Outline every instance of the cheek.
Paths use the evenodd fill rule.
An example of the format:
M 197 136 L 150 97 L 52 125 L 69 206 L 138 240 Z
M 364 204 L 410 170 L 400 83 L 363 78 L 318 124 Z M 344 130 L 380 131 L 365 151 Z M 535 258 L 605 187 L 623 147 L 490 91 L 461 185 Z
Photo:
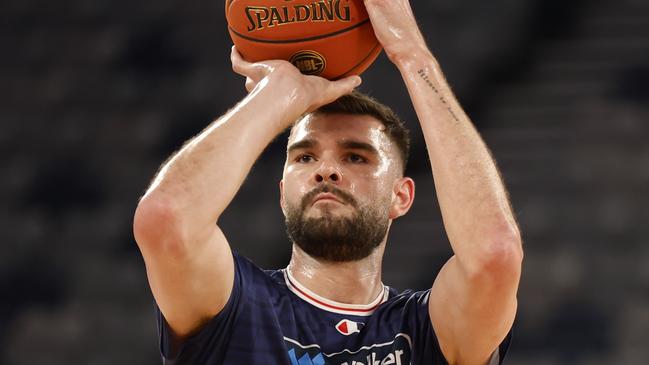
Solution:
M 373 192 L 379 196 L 383 196 L 386 194 L 391 194 L 394 177 L 391 169 L 392 165 L 389 159 L 385 158 L 382 158 L 379 164 L 371 171 L 365 177 L 366 181 L 370 183 L 373 188 Z
M 389 175 L 391 164 L 390 160 L 387 158 L 381 158 L 381 159 L 378 165 L 375 169 L 372 174 L 372 177 L 376 179 L 385 179 Z
M 383 175 L 369 174 L 363 178 L 351 183 L 349 186 L 348 191 L 358 199 L 364 203 L 362 204 L 373 205 L 379 204 L 382 205 L 392 200 L 392 181 Z
M 284 201 L 292 203 L 300 200 L 302 196 L 309 192 L 309 187 L 306 181 L 304 176 L 299 172 L 293 169 L 288 168 L 285 172 L 283 177 L 284 183 L 283 191 L 284 197 Z

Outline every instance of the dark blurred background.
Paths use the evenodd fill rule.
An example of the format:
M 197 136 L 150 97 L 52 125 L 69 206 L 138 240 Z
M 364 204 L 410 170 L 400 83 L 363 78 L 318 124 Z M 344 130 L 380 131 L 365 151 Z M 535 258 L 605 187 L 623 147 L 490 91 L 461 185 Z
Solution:
M 21 0 L 0 2 L 0 307 L 0 364 L 159 364 L 153 305 L 141 257 L 131 233 L 132 216 L 139 196 L 165 158 L 245 95 L 243 80 L 229 70 L 230 41 L 224 24 L 223 1 Z M 592 1 L 526 0 L 413 0 L 413 6 L 426 36 L 459 97 L 495 155 L 507 184 L 524 235 L 526 252 L 515 337 L 508 364 L 545 365 L 649 364 L 649 2 L 645 0 Z M 413 130 L 414 148 L 410 171 L 417 183 L 417 199 L 411 214 L 394 224 L 385 261 L 385 283 L 398 288 L 428 288 L 441 264 L 451 255 L 436 201 L 422 136 L 400 76 L 383 55 L 364 75 L 362 89 L 395 108 Z M 284 138 L 277 140 L 262 157 L 221 222 L 233 246 L 265 268 L 285 267 L 290 253 L 276 192 L 283 161 Z

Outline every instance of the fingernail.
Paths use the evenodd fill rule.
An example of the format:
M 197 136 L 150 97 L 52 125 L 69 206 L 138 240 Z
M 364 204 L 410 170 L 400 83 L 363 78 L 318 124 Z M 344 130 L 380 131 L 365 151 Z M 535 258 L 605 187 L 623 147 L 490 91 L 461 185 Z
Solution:
M 356 87 L 360 85 L 362 80 L 361 79 L 360 77 L 356 76 L 353 81 L 354 88 L 355 87 Z

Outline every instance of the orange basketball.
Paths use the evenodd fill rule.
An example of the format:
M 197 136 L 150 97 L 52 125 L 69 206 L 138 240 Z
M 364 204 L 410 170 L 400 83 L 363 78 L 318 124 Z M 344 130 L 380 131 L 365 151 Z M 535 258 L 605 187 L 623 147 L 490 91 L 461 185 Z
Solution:
M 226 0 L 226 17 L 231 38 L 242 56 L 249 61 L 254 62 L 272 59 L 283 59 L 291 62 L 305 74 L 321 76 L 333 80 L 355 74 L 360 74 L 371 65 L 382 49 L 374 34 L 370 21 L 362 0 Z

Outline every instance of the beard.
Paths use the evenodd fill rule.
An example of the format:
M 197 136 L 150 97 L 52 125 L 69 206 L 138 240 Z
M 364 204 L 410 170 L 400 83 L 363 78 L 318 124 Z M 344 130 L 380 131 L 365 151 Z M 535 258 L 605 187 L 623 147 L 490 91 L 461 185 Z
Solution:
M 381 244 L 387 233 L 389 222 L 386 208 L 365 206 L 360 207 L 355 198 L 350 194 L 332 186 L 324 185 L 306 194 L 302 199 L 300 206 L 293 206 L 287 203 L 287 211 L 285 221 L 288 235 L 291 241 L 312 257 L 325 261 L 334 262 L 347 262 L 356 261 L 366 258 Z M 305 216 L 306 209 L 311 205 L 314 198 L 318 194 L 327 192 L 333 194 L 341 201 L 355 208 L 355 212 L 349 217 L 340 217 L 334 216 L 329 209 L 323 207 L 321 216 L 314 218 Z

